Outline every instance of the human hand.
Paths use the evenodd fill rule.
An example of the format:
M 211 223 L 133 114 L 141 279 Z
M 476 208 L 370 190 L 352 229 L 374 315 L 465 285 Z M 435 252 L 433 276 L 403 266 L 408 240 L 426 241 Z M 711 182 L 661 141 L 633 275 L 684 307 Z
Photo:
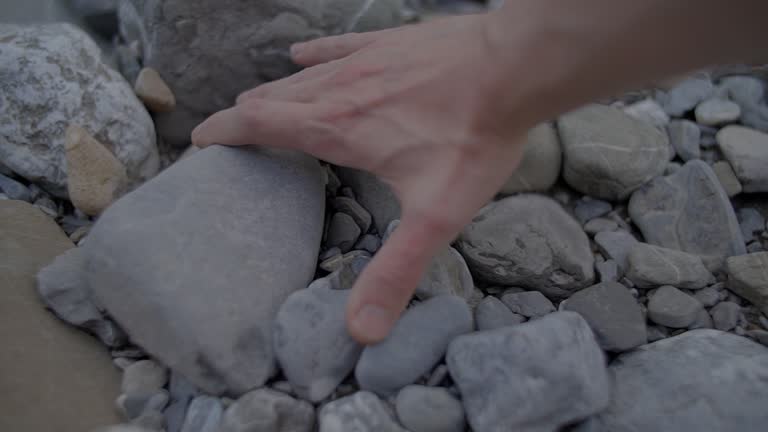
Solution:
M 335 36 L 295 45 L 291 51 L 295 62 L 308 68 L 290 77 L 263 85 L 242 94 L 234 107 L 212 115 L 192 133 L 193 144 L 203 147 L 211 144 L 242 145 L 258 144 L 300 150 L 332 163 L 370 171 L 390 185 L 402 204 L 401 224 L 357 279 L 346 310 L 350 334 L 361 343 L 375 343 L 385 338 L 408 303 L 433 255 L 448 245 L 482 205 L 491 199 L 518 164 L 522 153 L 522 139 L 530 125 L 521 118 L 511 122 L 508 114 L 493 107 L 499 81 L 486 35 L 486 15 L 473 15 L 433 21 L 425 24 L 369 33 Z

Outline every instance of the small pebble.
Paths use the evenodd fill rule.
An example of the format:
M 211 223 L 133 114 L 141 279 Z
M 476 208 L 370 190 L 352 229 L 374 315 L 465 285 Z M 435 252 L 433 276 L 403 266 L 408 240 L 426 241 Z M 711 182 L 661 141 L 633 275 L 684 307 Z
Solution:
M 607 231 L 616 231 L 618 228 L 618 224 L 614 221 L 610 219 L 602 218 L 598 217 L 590 220 L 584 225 L 584 229 L 587 234 L 591 235 L 595 235 L 600 232 Z
M 478 331 L 490 330 L 508 326 L 516 325 L 526 321 L 526 318 L 513 312 L 500 300 L 492 296 L 488 296 L 481 302 L 475 310 L 475 322 Z
M 596 263 L 595 267 L 597 273 L 599 277 L 599 282 L 616 282 L 618 279 L 618 266 L 614 260 L 609 259 L 602 262 Z
M 654 325 L 649 325 L 647 329 L 648 338 L 648 342 L 651 343 L 669 337 L 669 332 L 667 328 L 662 326 Z
M 513 313 L 521 315 L 528 318 L 539 318 L 543 316 L 556 311 L 556 309 L 550 300 L 546 298 L 543 294 L 537 291 L 529 291 L 522 293 L 512 293 L 503 295 L 501 300 Z
M 58 217 L 59 213 L 57 205 L 49 198 L 45 196 L 42 196 L 34 202 L 34 206 L 40 209 L 44 213 L 49 216 L 53 218 Z
M 700 148 L 701 132 L 700 128 L 696 123 L 686 120 L 677 120 L 670 122 L 667 128 L 671 144 L 674 148 L 677 154 L 683 161 L 687 161 L 700 158 L 701 152 Z
M 270 385 L 273 389 L 287 394 L 292 395 L 294 394 L 293 389 L 289 381 L 278 381 Z
M 728 196 L 732 197 L 741 193 L 743 188 L 740 182 L 736 176 L 730 163 L 726 161 L 719 161 L 712 165 L 713 170 L 723 188 Z
M 198 396 L 192 400 L 188 408 L 181 432 L 217 432 L 223 415 L 223 405 L 219 399 L 209 396 Z
M 444 388 L 429 387 L 414 385 L 403 388 L 398 394 L 395 403 L 397 416 L 401 423 L 411 432 L 464 432 L 466 425 L 464 411 L 460 401 Z
M 745 243 L 749 243 L 757 239 L 760 233 L 764 230 L 766 222 L 765 218 L 754 208 L 742 208 L 737 211 L 737 218 L 741 228 Z
M 764 346 L 768 347 L 768 331 L 762 330 L 752 330 L 747 332 L 746 331 L 746 335 Z
M 368 252 L 356 250 L 358 251 L 352 251 L 345 254 L 338 254 L 324 260 L 320 263 L 319 267 L 324 270 L 332 273 L 357 260 L 365 258 L 370 258 L 371 256 Z
M 714 328 L 713 320 L 711 316 L 705 309 L 701 309 L 693 323 L 688 327 L 689 330 L 700 329 L 710 329 Z
M 357 200 L 354 192 L 352 188 L 347 186 L 340 188 L 339 193 L 340 195 L 345 197 L 350 198 L 353 200 Z
M 740 106 L 733 102 L 721 99 L 710 99 L 699 104 L 695 110 L 695 116 L 698 123 L 708 126 L 719 126 L 734 122 L 740 118 L 741 114 L 741 110 Z
M 585 198 L 578 201 L 574 209 L 574 214 L 579 222 L 583 225 L 592 219 L 602 216 L 608 213 L 612 210 L 612 205 L 605 201 L 589 198 Z
M 720 300 L 720 292 L 716 289 L 711 286 L 697 291 L 692 295 L 705 307 L 710 308 L 716 305 Z
M 337 197 L 333 202 L 333 206 L 336 211 L 344 213 L 350 216 L 356 223 L 359 226 L 362 233 L 366 233 L 370 229 L 372 222 L 372 215 L 356 201 L 348 197 Z
M 364 250 L 372 254 L 375 254 L 381 246 L 381 241 L 377 236 L 370 234 L 366 234 L 361 237 L 354 247 L 357 250 Z
M 320 261 L 325 261 L 340 255 L 342 254 L 341 250 L 337 247 L 336 248 L 335 246 L 328 249 L 322 253 L 319 257 Z
M 329 247 L 338 247 L 342 253 L 350 252 L 361 233 L 361 229 L 352 217 L 345 213 L 340 212 L 333 215 L 331 220 L 326 242 Z
M 673 328 L 686 328 L 694 322 L 703 306 L 694 298 L 672 286 L 663 286 L 657 289 L 648 302 L 648 316 L 650 320 L 658 324 Z
M 664 176 L 668 176 L 673 174 L 679 170 L 682 166 L 680 163 L 676 162 L 668 162 L 665 168 L 664 175 Z
M 167 369 L 152 360 L 140 360 L 127 367 L 124 371 L 121 389 L 124 394 L 129 395 L 137 395 L 153 393 L 163 388 L 167 382 L 168 378 L 168 373 Z
M 89 226 L 83 226 L 79 228 L 76 229 L 69 237 L 71 241 L 77 244 L 87 236 L 91 228 L 90 224 Z
M 712 308 L 711 313 L 714 323 L 715 328 L 722 331 L 729 331 L 733 329 L 738 325 L 742 307 L 735 303 L 729 302 L 721 302 Z
M 4 175 L 0 174 L 0 190 L 8 199 L 30 202 L 32 194 L 28 188 L 22 184 L 11 178 Z
M 121 357 L 117 357 L 113 359 L 113 364 L 120 369 L 123 370 L 125 369 L 136 361 L 133 359 Z
M 757 253 L 765 251 L 763 244 L 757 241 L 755 241 L 747 245 L 747 252 L 748 254 Z
M 449 372 L 447 366 L 444 364 L 439 364 L 434 370 L 428 380 L 426 385 L 431 387 L 438 386 L 443 382 L 448 375 Z
M 147 107 L 151 111 L 160 113 L 173 111 L 176 105 L 176 101 L 173 93 L 157 71 L 151 68 L 144 68 L 139 73 L 134 86 L 134 91 L 139 98 Z

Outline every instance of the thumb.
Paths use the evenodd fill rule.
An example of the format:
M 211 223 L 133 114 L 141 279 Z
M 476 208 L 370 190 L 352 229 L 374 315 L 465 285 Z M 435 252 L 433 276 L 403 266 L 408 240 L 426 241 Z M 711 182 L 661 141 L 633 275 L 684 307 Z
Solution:
M 367 344 L 377 343 L 386 338 L 410 300 L 426 269 L 437 250 L 451 239 L 435 224 L 422 217 L 404 215 L 400 224 L 366 267 L 354 285 L 347 307 L 347 319 L 349 331 L 353 338 L 362 343 Z

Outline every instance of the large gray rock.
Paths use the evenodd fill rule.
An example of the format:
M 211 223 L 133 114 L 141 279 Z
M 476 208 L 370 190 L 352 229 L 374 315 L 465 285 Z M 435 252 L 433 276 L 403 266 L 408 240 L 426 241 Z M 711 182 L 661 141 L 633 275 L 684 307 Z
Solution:
M 732 257 L 727 260 L 726 267 L 728 275 L 728 289 L 742 297 L 750 301 L 762 311 L 768 317 L 768 252 L 760 252 L 747 255 Z
M 226 409 L 222 417 L 218 432 L 310 432 L 314 431 L 315 415 L 313 406 L 305 401 L 295 399 L 283 393 L 267 389 L 258 389 L 244 395 Z
M 615 108 L 601 105 L 590 105 L 560 117 L 558 127 L 563 144 L 564 158 L 564 179 L 575 189 L 590 196 L 611 200 L 624 200 L 637 188 L 664 172 L 665 162 L 669 160 L 669 143 L 667 134 L 650 124 L 634 118 Z
M 539 291 L 551 298 L 562 298 L 579 289 L 592 284 L 594 277 L 594 258 L 590 250 L 588 238 L 577 222 L 570 216 L 552 199 L 538 195 L 521 195 L 507 198 L 489 205 L 482 209 L 470 225 L 466 227 L 456 244 L 476 278 L 489 283 L 511 286 L 518 286 Z
M 629 213 L 633 221 L 640 229 L 646 241 L 651 244 L 699 255 L 708 263 L 718 268 L 726 257 L 746 253 L 745 244 L 731 203 L 711 168 L 705 163 L 699 160 L 694 160 L 687 163 L 672 175 L 656 179 L 633 194 L 629 204 Z
M 275 0 L 264 2 L 245 2 L 238 0 L 208 0 L 191 2 L 178 0 L 131 0 L 121 2 L 119 11 L 121 32 L 128 41 L 139 40 L 144 66 L 155 68 L 171 88 L 177 100 L 177 110 L 157 117 L 159 134 L 172 143 L 185 145 L 192 129 L 209 114 L 231 106 L 239 93 L 262 83 L 289 75 L 298 69 L 290 60 L 288 49 L 292 43 L 327 35 L 355 31 L 375 30 L 400 24 L 401 0 L 384 0 L 369 2 L 360 2 L 356 0 L 335 0 L 316 3 Z
M 694 289 L 700 289 L 715 282 L 715 278 L 706 267 L 699 256 L 694 255 L 679 251 L 641 243 L 637 243 L 630 251 L 628 258 L 628 267 L 627 278 L 640 288 L 652 288 L 664 285 L 671 285 L 679 288 Z
M 552 124 L 543 123 L 530 130 L 527 136 L 527 141 L 524 148 L 524 153 L 520 164 L 512 175 L 502 187 L 500 192 L 506 194 L 521 192 L 543 192 L 551 188 L 559 178 L 562 161 L 562 151 L 556 131 Z
M 744 192 L 768 192 L 768 171 L 766 167 L 768 163 L 768 134 L 752 129 L 739 126 L 728 126 L 717 133 L 717 142 L 722 152 L 733 168 L 743 187 Z
M 458 336 L 473 331 L 473 319 L 470 309 L 465 300 L 455 296 L 443 295 L 431 299 L 406 310 L 389 335 L 385 340 L 375 345 L 370 345 L 365 348 L 355 369 L 355 376 L 361 389 L 368 390 L 383 396 L 389 396 L 407 385 L 414 383 L 423 375 L 431 370 L 442 358 L 450 342 Z
M 465 415 L 461 402 L 454 397 L 448 390 L 438 387 L 413 386 L 404 387 L 398 394 L 395 403 L 397 416 L 401 423 L 411 432 L 464 432 L 466 427 Z
M 694 330 L 644 346 L 622 355 L 612 362 L 610 369 L 614 378 L 613 396 L 609 408 L 576 428 L 575 432 L 630 432 L 729 431 L 752 432 L 764 431 L 768 418 L 765 402 L 768 398 L 768 349 L 745 338 L 713 330 Z
M 60 197 L 66 197 L 65 131 L 70 124 L 81 126 L 108 148 L 126 167 L 130 184 L 134 186 L 156 174 L 160 167 L 152 119 L 134 94 L 130 85 L 115 71 L 101 61 L 99 48 L 84 32 L 69 24 L 22 26 L 1 24 L 0 30 L 0 101 L 4 114 L 0 119 L 0 161 L 15 172 Z
M 451 343 L 447 355 L 447 363 L 452 377 L 460 390 L 464 407 L 471 427 L 477 432 L 500 432 L 505 431 L 532 432 L 553 432 L 568 423 L 599 412 L 609 404 L 610 383 L 605 364 L 604 355 L 586 321 L 574 312 L 559 312 L 525 324 L 461 336 Z
M 318 414 L 319 432 L 335 432 L 339 431 L 350 432 L 408 432 L 397 423 L 389 407 L 373 393 L 365 391 L 360 391 L 349 396 L 335 400 L 322 407 Z
M 647 343 L 646 322 L 639 304 L 626 287 L 615 282 L 604 282 L 584 289 L 576 293 L 564 302 L 563 309 L 579 313 L 587 322 L 593 331 L 600 346 L 606 351 L 619 352 L 625 351 Z
M 346 185 L 350 186 L 354 192 L 356 197 L 359 202 L 372 216 L 374 225 L 380 235 L 384 235 L 390 223 L 400 217 L 400 204 L 390 187 L 374 175 L 364 171 L 347 168 L 338 168 L 337 172 L 340 180 Z
M 274 327 L 274 343 L 276 356 L 283 372 L 298 396 L 313 402 L 318 402 L 329 396 L 349 373 L 353 370 L 363 348 L 348 335 L 345 317 L 345 308 L 350 290 L 333 289 L 332 280 L 328 277 L 314 281 L 308 288 L 293 293 L 282 305 L 276 317 Z
M 182 373 L 196 385 L 211 394 L 227 393 L 237 395 L 263 384 L 275 370 L 272 345 L 272 321 L 283 301 L 294 291 L 306 287 L 314 274 L 322 231 L 324 208 L 324 189 L 320 167 L 316 161 L 298 154 L 266 150 L 212 146 L 173 165 L 156 178 L 118 201 L 103 214 L 91 231 L 84 247 L 88 261 L 88 282 L 98 300 L 139 345 L 170 367 Z

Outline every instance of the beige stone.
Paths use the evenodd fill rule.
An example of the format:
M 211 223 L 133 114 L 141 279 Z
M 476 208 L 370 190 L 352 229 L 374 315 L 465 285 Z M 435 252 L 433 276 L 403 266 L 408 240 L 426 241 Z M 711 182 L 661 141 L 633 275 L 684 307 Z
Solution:
M 174 110 L 176 105 L 176 101 L 174 95 L 169 87 L 162 78 L 157 71 L 151 68 L 145 68 L 140 71 L 134 86 L 135 93 L 150 111 L 161 113 L 162 112 L 170 112 Z
M 501 193 L 506 194 L 521 192 L 543 192 L 552 187 L 559 177 L 562 160 L 562 150 L 554 127 L 550 124 L 545 123 L 537 126 L 529 131 L 523 157 L 520 165 L 501 189 Z
M 76 125 L 72 125 L 67 129 L 66 136 L 67 181 L 69 195 L 74 206 L 89 215 L 95 216 L 99 214 L 124 193 L 127 182 L 126 168 L 110 151 L 94 138 L 84 129 Z
M 73 246 L 58 226 L 38 209 L 23 201 L 0 201 L 0 339 L 3 345 L 0 351 L 0 431 L 17 432 L 81 432 L 120 422 L 112 403 L 119 393 L 120 377 L 104 347 L 94 338 L 61 322 L 45 309 L 35 290 L 35 275 L 43 267 L 47 265 L 57 256 Z

